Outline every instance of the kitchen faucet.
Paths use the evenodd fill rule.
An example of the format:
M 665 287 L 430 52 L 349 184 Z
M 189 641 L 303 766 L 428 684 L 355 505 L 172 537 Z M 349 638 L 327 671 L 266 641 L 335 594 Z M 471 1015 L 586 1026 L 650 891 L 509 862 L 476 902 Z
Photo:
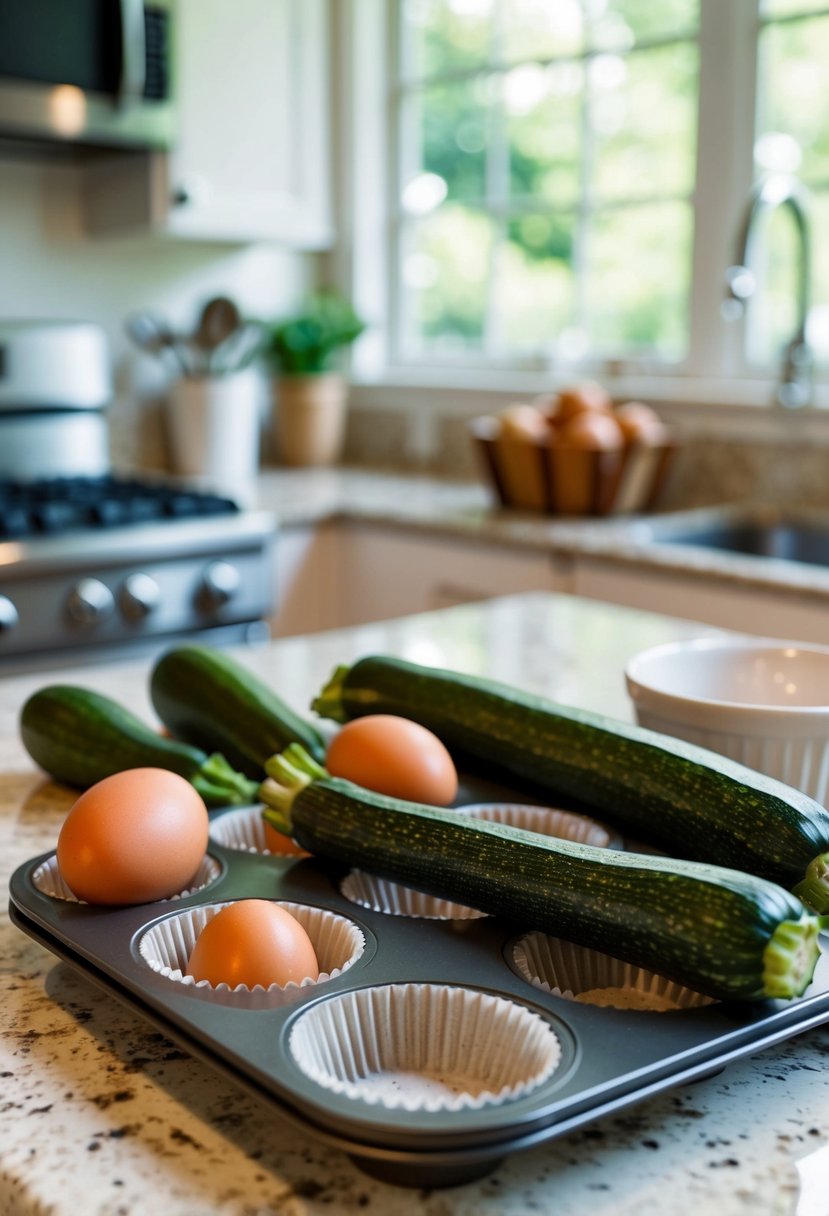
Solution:
M 787 408 L 800 408 L 811 403 L 813 357 L 806 336 L 810 297 L 810 229 L 806 193 L 797 179 L 780 175 L 765 178 L 752 192 L 741 228 L 736 263 L 726 271 L 727 299 L 738 304 L 737 315 L 745 310 L 748 300 L 756 290 L 757 280 L 752 267 L 755 227 L 760 216 L 782 206 L 788 207 L 792 213 L 798 239 L 797 288 L 798 319 L 794 334 L 785 347 L 781 378 L 775 397 L 777 404 Z

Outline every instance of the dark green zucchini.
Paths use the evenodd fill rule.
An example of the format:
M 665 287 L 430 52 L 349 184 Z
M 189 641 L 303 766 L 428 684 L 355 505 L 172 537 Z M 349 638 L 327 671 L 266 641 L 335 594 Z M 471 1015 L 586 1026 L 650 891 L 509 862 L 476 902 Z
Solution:
M 609 954 L 722 1000 L 799 996 L 810 982 L 818 956 L 819 918 L 809 914 L 799 899 L 779 886 L 744 872 L 682 860 L 608 850 L 544 836 L 458 813 L 389 798 L 328 775 L 296 746 L 268 762 L 269 779 L 261 786 L 265 819 L 312 853 L 468 906 Z
M 394 713 L 417 721 L 437 734 L 468 771 L 478 766 L 506 781 L 526 782 L 549 796 L 575 798 L 633 837 L 677 856 L 745 870 L 792 889 L 818 913 L 829 911 L 829 813 L 809 796 L 713 752 L 655 732 L 597 714 L 560 705 L 494 681 L 374 655 L 338 670 L 312 706 L 320 715 L 340 721 L 372 713 Z
M 252 777 L 263 776 L 265 759 L 297 741 L 319 761 L 325 757 L 325 741 L 317 729 L 298 715 L 267 685 L 250 670 L 225 653 L 204 646 L 190 644 L 175 647 L 161 656 L 151 673 L 150 694 L 156 713 L 174 735 L 208 751 L 219 750 L 234 767 Z
M 259 785 L 233 770 L 220 754 L 209 755 L 196 747 L 163 737 L 129 711 L 104 695 L 74 685 L 50 685 L 32 694 L 23 705 L 19 721 L 21 739 L 30 757 L 57 781 L 79 789 L 86 789 L 106 777 L 130 768 L 155 767 L 175 772 L 187 779 L 211 806 L 247 805 L 257 801 Z

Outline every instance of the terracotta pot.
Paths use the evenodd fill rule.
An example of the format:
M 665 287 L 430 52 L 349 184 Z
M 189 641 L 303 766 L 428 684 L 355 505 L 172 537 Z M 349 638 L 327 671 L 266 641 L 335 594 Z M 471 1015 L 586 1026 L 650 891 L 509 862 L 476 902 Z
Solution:
M 275 421 L 276 457 L 280 463 L 294 466 L 334 464 L 341 456 L 344 442 L 348 386 L 344 377 L 336 373 L 322 373 L 314 375 L 279 377 L 276 384 Z

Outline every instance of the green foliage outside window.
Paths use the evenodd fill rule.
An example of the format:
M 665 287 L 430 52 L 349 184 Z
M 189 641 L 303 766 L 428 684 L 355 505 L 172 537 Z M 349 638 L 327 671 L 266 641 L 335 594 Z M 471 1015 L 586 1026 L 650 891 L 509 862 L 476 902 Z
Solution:
M 401 122 L 405 130 L 399 256 L 403 354 L 508 359 L 572 352 L 603 358 L 630 357 L 673 363 L 686 356 L 689 341 L 700 48 L 700 0 L 401 0 Z M 829 225 L 829 0 L 759 0 L 758 85 L 754 152 L 756 177 L 781 170 L 798 174 L 813 196 L 813 340 L 824 360 L 829 354 L 829 245 L 819 234 Z M 762 317 L 757 318 L 755 355 L 771 363 L 792 327 L 792 246 L 785 222 L 770 228 Z M 407 206 L 406 188 L 425 179 L 430 185 L 429 205 Z

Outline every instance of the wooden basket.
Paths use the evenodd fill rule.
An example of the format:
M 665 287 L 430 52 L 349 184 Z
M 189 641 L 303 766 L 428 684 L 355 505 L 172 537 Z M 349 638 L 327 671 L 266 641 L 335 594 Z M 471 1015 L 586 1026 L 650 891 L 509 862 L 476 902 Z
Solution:
M 659 496 L 677 448 L 672 438 L 661 444 L 630 444 L 615 450 L 592 450 L 544 441 L 505 439 L 499 436 L 500 422 L 494 415 L 473 419 L 468 428 L 480 455 L 486 476 L 493 486 L 502 506 L 568 516 L 640 513 L 652 510 Z

